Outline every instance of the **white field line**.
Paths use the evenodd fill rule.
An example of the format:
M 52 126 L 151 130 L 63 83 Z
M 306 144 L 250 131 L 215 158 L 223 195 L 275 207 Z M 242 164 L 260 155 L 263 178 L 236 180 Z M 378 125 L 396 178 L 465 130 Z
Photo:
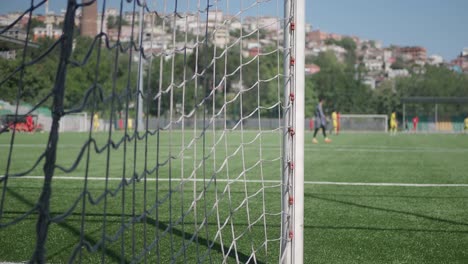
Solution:
M 305 146 L 305 150 L 315 152 L 324 152 L 328 151 L 345 152 L 355 152 L 388 153 L 468 153 L 468 148 L 443 148 L 421 147 L 409 147 L 377 146 L 368 146 L 328 145 L 325 147 L 309 146 Z M 46 145 L 42 144 L 15 144 L 14 148 L 45 148 Z M 58 148 L 72 148 L 81 149 L 83 145 L 75 144 L 66 144 L 58 146 Z M 280 149 L 281 146 L 274 144 L 262 144 L 262 147 L 266 149 Z M 258 149 L 258 145 L 246 145 L 245 148 L 249 148 Z M 159 149 L 167 149 L 172 146 L 166 145 L 160 145 Z M 9 147 L 9 144 L 0 144 L 0 147 Z M 239 145 L 231 145 L 230 148 L 237 148 Z M 148 149 L 156 149 L 156 146 L 149 146 Z M 133 149 L 133 146 L 127 146 L 127 149 Z M 140 146 L 140 150 L 145 148 Z
M 359 152 L 382 153 L 429 153 L 427 154 L 436 153 L 468 153 L 468 149 L 451 149 L 429 148 L 380 148 L 382 149 L 376 148 L 343 148 L 337 147 L 339 148 L 330 148 L 314 149 L 306 148 L 307 151 L 319 151 L 323 152 L 324 151 L 347 152 L 352 152 L 356 153 Z
M 429 184 L 407 183 L 379 183 L 357 182 L 338 182 L 316 181 L 305 181 L 304 184 L 313 185 L 334 185 L 357 186 L 378 186 L 401 187 L 468 187 L 468 184 Z M 242 180 L 238 180 L 216 179 L 217 182 L 240 183 L 246 182 L 249 183 L 275 183 L 279 184 L 282 182 L 278 180 Z M 53 179 L 64 180 L 83 180 L 85 177 L 67 176 L 54 176 Z M 9 179 L 35 179 L 39 180 L 45 178 L 42 176 L 24 176 L 20 177 L 13 177 Z M 104 181 L 107 179 L 103 177 L 88 177 L 88 180 L 93 181 Z M 184 181 L 189 182 L 203 182 L 203 179 L 183 179 Z M 111 181 L 121 181 L 121 178 L 113 177 L 109 177 L 108 180 Z M 169 181 L 169 178 L 159 178 L 159 181 Z M 147 178 L 146 181 L 156 181 L 156 178 Z M 178 178 L 172 178 L 172 181 L 182 181 L 182 179 Z M 206 179 L 206 181 L 210 181 L 210 179 Z M 3 175 L 0 177 L 4 177 Z

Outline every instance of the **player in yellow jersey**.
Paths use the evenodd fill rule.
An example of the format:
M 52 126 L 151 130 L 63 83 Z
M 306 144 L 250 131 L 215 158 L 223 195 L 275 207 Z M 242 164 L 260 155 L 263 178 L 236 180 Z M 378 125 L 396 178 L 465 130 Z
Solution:
M 100 124 L 99 117 L 98 113 L 96 112 L 93 117 L 93 125 L 94 131 L 98 131 L 99 129 Z
M 390 118 L 390 131 L 391 135 L 395 135 L 397 131 L 397 126 L 398 126 L 397 122 L 396 113 L 397 112 L 393 111 Z
M 333 130 L 334 134 L 337 135 L 338 133 L 338 116 L 336 111 L 333 111 L 332 114 Z
M 464 133 L 468 133 L 468 115 L 464 120 Z

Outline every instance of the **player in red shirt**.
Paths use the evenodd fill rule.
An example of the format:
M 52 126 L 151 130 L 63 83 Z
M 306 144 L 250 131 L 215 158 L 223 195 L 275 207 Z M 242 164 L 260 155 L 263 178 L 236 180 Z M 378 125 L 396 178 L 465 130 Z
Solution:
M 415 132 L 417 131 L 417 127 L 419 120 L 418 116 L 415 116 L 415 118 L 414 116 L 412 120 L 413 124 L 413 131 Z
M 26 118 L 26 128 L 27 132 L 32 132 L 34 129 L 34 124 L 33 119 L 31 115 L 28 115 Z

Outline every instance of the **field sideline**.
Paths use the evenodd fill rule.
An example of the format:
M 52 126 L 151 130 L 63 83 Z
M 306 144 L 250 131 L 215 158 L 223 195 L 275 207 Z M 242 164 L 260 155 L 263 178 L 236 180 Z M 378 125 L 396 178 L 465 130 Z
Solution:
M 328 185 L 363 186 L 383 186 L 406 187 L 468 187 L 468 184 L 429 184 L 407 183 L 380 183 L 358 182 L 324 182 L 304 181 L 304 185 Z M 247 183 L 275 183 L 279 184 L 282 181 L 276 180 L 235 180 L 217 179 L 218 182 L 234 183 L 238 182 Z M 58 175 L 54 176 L 54 180 L 60 180 L 79 181 L 83 180 L 83 177 L 67 176 L 61 176 Z M 153 181 L 167 182 L 172 181 L 179 182 L 183 180 L 179 179 L 159 178 L 160 179 L 149 178 L 147 181 Z M 38 180 L 42 180 L 44 176 L 31 176 L 23 176 L 17 179 L 29 180 L 31 179 Z M 90 181 L 104 181 L 107 179 L 104 177 L 88 177 L 87 179 Z M 185 182 L 203 182 L 203 179 L 186 179 Z M 106 180 L 113 181 L 121 181 L 121 178 L 111 177 Z
M 393 136 L 386 134 L 345 134 L 334 136 L 332 144 L 325 144 L 322 137 L 318 136 L 320 143 L 316 145 L 311 144 L 311 133 L 307 131 L 305 150 L 305 174 L 304 263 L 468 263 L 468 144 L 468 135 L 444 134 L 400 134 Z M 248 157 L 256 156 L 259 145 L 264 148 L 265 169 L 263 178 L 243 178 L 217 179 L 220 189 L 225 188 L 228 183 L 239 184 L 239 189 L 232 185 L 232 201 L 243 200 L 241 189 L 247 183 L 252 187 L 265 185 L 269 205 L 280 201 L 278 162 L 275 152 L 280 150 L 276 142 L 277 136 L 265 136 L 262 144 L 252 143 L 246 144 L 244 167 L 257 171 L 253 164 L 249 164 Z M 5 201 L 5 208 L 0 220 L 0 224 L 5 224 L 28 210 L 36 201 L 42 184 L 41 176 L 41 165 L 23 177 L 9 179 Z M 27 261 L 31 254 L 35 237 L 34 230 L 35 218 L 31 216 L 12 226 L 0 228 L 0 261 Z M 127 146 L 129 154 L 120 153 L 112 159 L 115 168 L 103 168 L 101 154 L 93 154 L 90 164 L 89 180 L 93 191 L 103 186 L 106 172 L 114 187 L 123 171 L 128 179 L 133 174 L 122 163 L 123 158 L 128 159 L 128 167 L 142 166 L 139 159 L 133 160 L 134 147 L 142 151 L 145 145 L 132 145 Z M 48 261 L 55 263 L 67 263 L 80 221 L 78 213 L 51 229 L 48 245 Z M 54 214 L 62 213 L 69 207 L 61 204 L 71 203 L 72 196 L 80 195 L 84 169 L 81 165 L 71 172 L 55 171 L 53 204 Z M 18 172 L 32 165 L 45 145 L 47 134 L 19 134 L 17 138 L 10 170 Z M 61 135 L 58 158 L 64 167 L 72 166 L 76 156 L 64 154 L 78 152 L 86 135 L 70 133 Z M 190 171 L 193 161 L 200 159 L 200 148 L 178 156 L 184 163 L 173 164 L 172 182 L 180 182 L 184 171 Z M 0 175 L 4 174 L 10 138 L 8 134 L 1 134 L 0 141 Z M 260 263 L 277 261 L 279 253 L 274 251 L 278 241 L 271 241 L 268 254 L 259 252 Z M 90 215 L 88 227 L 97 235 L 90 235 L 89 241 L 96 241 L 100 235 L 100 219 L 98 215 Z M 277 237 L 280 222 L 268 222 L 269 239 Z M 118 261 L 119 243 L 105 257 L 110 262 Z M 233 155 L 231 167 L 233 174 L 243 167 L 239 157 Z M 129 249 L 124 254 L 127 260 L 133 259 L 142 245 L 142 241 L 136 241 L 136 254 Z M 229 145 L 224 146 L 234 153 L 240 142 L 230 137 Z M 168 176 L 161 174 L 159 180 L 162 189 L 169 189 Z M 180 149 L 162 144 L 158 148 L 178 154 Z M 159 260 L 163 262 L 173 257 L 161 249 Z M 83 256 L 83 261 L 98 262 L 101 254 L 96 259 L 90 254 Z M 184 182 L 202 182 L 208 179 L 185 177 Z M 148 184 L 155 185 L 155 176 L 147 177 Z M 118 223 L 120 218 L 116 215 L 108 219 Z M 250 248 L 240 243 L 239 250 Z M 240 228 L 247 223 L 241 221 L 236 228 Z M 219 163 L 217 155 L 210 160 Z M 198 257 L 208 262 L 207 255 Z M 160 243 L 169 243 L 166 236 Z M 157 145 L 151 144 L 150 149 L 155 150 Z M 115 213 L 120 213 L 121 209 L 117 206 Z M 161 215 L 161 219 L 167 219 L 168 215 Z M 214 258 L 220 253 L 210 253 Z M 179 262 L 183 256 L 177 254 Z M 216 230 L 216 224 L 209 229 Z M 230 258 L 228 264 L 236 260 Z M 185 233 L 191 233 L 188 227 Z M 133 235 L 127 234 L 128 240 Z M 151 160 L 156 158 L 151 154 Z

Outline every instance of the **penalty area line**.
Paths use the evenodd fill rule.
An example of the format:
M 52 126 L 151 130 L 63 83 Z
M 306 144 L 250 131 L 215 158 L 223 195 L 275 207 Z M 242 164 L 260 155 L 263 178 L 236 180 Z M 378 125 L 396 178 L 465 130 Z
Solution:
M 332 185 L 355 186 L 377 186 L 400 187 L 468 187 L 468 184 L 437 184 L 401 183 L 383 183 L 361 182 L 341 182 L 319 181 L 305 181 L 304 184 L 311 185 Z M 241 182 L 254 183 L 276 183 L 280 184 L 282 182 L 278 180 L 252 180 L 222 179 L 216 179 L 217 182 L 222 182 L 237 183 Z M 53 179 L 64 180 L 83 180 L 85 177 L 67 176 L 54 176 Z M 43 179 L 45 176 L 23 176 L 21 177 L 12 177 L 9 179 Z M 210 181 L 212 178 L 202 179 L 198 179 L 186 178 L 182 180 L 184 181 L 189 182 L 197 181 L 196 182 Z M 91 181 L 104 181 L 107 179 L 104 177 L 88 177 L 87 179 Z M 109 177 L 108 180 L 111 181 L 119 181 L 123 179 L 121 178 L 113 177 Z M 169 178 L 159 178 L 158 181 L 169 181 Z M 147 178 L 146 181 L 156 181 L 156 178 Z M 180 178 L 172 178 L 171 181 L 182 181 Z M 1 175 L 0 178 L 4 177 L 4 175 Z M 145 179 L 140 179 L 141 182 Z M 131 178 L 127 178 L 128 181 Z
M 332 182 L 310 181 L 306 181 L 303 183 L 307 184 L 318 185 L 335 185 L 356 186 L 380 186 L 401 187 L 468 187 L 468 184 L 429 184 L 407 183 L 378 183 L 356 182 Z

